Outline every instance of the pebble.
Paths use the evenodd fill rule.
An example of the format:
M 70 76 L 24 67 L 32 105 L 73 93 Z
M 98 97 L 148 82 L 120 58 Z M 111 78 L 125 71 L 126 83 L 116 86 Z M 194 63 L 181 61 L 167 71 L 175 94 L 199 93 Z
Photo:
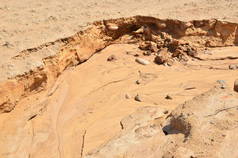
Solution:
M 116 25 L 108 25 L 108 29 L 112 31 L 118 30 L 120 28 Z
M 142 102 L 142 97 L 138 94 L 137 94 L 134 99 L 136 100 L 134 101 Z
M 117 57 L 114 55 L 112 55 L 108 57 L 107 60 L 108 61 L 113 61 L 117 60 Z
M 187 22 L 184 24 L 186 28 L 192 27 L 194 25 L 190 22 Z
M 150 56 L 152 53 L 150 51 L 146 51 L 142 53 L 144 54 L 142 55 L 146 56 Z
M 137 79 L 136 84 L 141 84 L 141 82 L 142 81 L 138 80 Z
M 217 84 L 218 83 L 220 88 L 223 89 L 224 89 L 228 86 L 226 86 L 226 82 L 223 80 L 217 80 Z M 238 83 L 238 82 L 237 81 L 237 83 Z
M 166 95 L 165 99 L 172 100 L 172 97 L 170 95 Z
M 232 70 L 234 70 L 238 68 L 238 65 L 231 64 L 230 66 L 229 64 L 229 69 Z
M 158 64 L 163 64 L 169 61 L 169 57 L 170 58 L 168 54 L 169 54 L 167 50 L 166 49 L 161 51 L 160 51 L 159 55 L 154 58 L 154 62 Z
M 125 95 L 126 100 L 127 99 L 131 99 L 131 97 L 127 92 Z
M 164 23 L 157 23 L 157 26 L 162 29 L 166 28 L 168 26 Z
M 238 92 L 238 79 L 236 79 L 234 83 L 234 91 Z
M 145 65 L 147 65 L 151 63 L 147 60 L 142 58 L 136 58 L 135 61 L 140 64 Z

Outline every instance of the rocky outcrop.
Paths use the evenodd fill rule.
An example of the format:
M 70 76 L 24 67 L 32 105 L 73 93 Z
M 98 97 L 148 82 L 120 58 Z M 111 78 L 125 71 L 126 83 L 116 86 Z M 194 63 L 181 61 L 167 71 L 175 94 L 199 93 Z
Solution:
M 147 107 L 140 109 L 135 113 L 127 117 L 121 121 L 122 130 L 120 135 L 108 142 L 108 143 L 92 153 L 88 154 L 85 158 L 105 158 L 109 157 L 138 158 L 147 157 L 152 158 L 156 158 L 160 157 L 167 158 L 173 157 L 177 158 L 206 157 L 216 158 L 231 157 L 235 158 L 238 154 L 237 150 L 234 150 L 238 147 L 236 143 L 237 139 L 237 126 L 238 116 L 237 111 L 238 107 L 237 104 L 238 102 L 237 95 L 233 92 L 229 90 L 216 87 L 203 94 L 196 97 L 191 100 L 186 102 L 178 107 L 168 115 L 164 114 L 162 109 L 154 107 Z

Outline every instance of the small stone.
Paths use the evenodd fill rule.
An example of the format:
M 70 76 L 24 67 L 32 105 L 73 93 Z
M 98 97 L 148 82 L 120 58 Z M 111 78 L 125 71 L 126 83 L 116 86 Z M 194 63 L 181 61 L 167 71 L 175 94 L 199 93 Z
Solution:
M 137 94 L 134 99 L 136 100 L 134 101 L 142 102 L 142 97 L 138 94 Z
M 144 40 L 149 41 L 153 40 L 152 39 L 152 33 L 151 29 L 147 26 L 144 26 L 143 34 L 144 38 Z
M 168 110 L 166 110 L 162 112 L 165 114 L 168 114 Z
M 174 52 L 179 46 L 179 41 L 174 39 L 168 43 L 168 48 L 170 52 Z
M 154 62 L 158 64 L 163 64 L 168 62 L 170 58 L 169 55 L 168 51 L 164 50 L 162 50 L 159 54 L 159 55 L 155 57 Z
M 150 50 L 153 52 L 158 52 L 158 48 L 156 43 L 154 42 L 150 42 Z
M 231 64 L 230 66 L 229 64 L 229 69 L 232 70 L 234 70 L 238 68 L 238 66 L 237 65 Z
M 166 95 L 165 99 L 172 100 L 172 97 L 170 95 Z
M 186 29 L 187 28 L 192 27 L 194 25 L 190 22 L 186 22 L 184 25 Z
M 168 60 L 167 63 L 168 66 L 172 66 L 173 65 L 173 61 L 172 60 Z
M 157 26 L 161 29 L 163 29 L 167 27 L 168 26 L 164 23 L 157 23 Z
M 144 28 L 142 27 L 141 27 L 137 30 L 133 32 L 136 34 L 142 34 L 144 32 Z
M 150 51 L 146 51 L 142 53 L 144 54 L 142 55 L 146 56 L 150 56 L 152 53 Z
M 113 61 L 117 60 L 117 57 L 114 55 L 112 55 L 108 57 L 107 60 L 108 61 Z
M 178 57 L 183 54 L 183 51 L 179 49 L 177 49 L 173 52 L 172 57 Z
M 142 58 L 136 58 L 135 61 L 140 64 L 145 65 L 147 65 L 151 63 L 147 60 Z
M 142 81 L 138 80 L 137 79 L 136 84 L 140 85 L 138 84 L 141 84 L 141 82 Z
M 223 80 L 217 80 L 217 84 L 218 83 L 220 88 L 223 89 L 224 89 L 228 86 L 226 86 L 226 82 Z M 238 82 L 237 81 L 237 83 L 238 83 Z
M 152 52 L 158 52 L 158 48 L 157 43 L 150 41 L 145 41 L 145 42 L 140 44 L 139 47 L 141 50 L 147 50 L 148 52 L 148 50 Z
M 191 56 L 192 57 L 196 57 L 198 54 L 196 49 L 191 47 L 187 49 L 187 55 Z
M 150 46 L 149 44 L 144 42 L 145 43 L 141 43 L 139 46 L 140 49 L 143 50 L 149 50 Z
M 131 99 L 131 97 L 127 92 L 125 95 L 126 100 L 127 99 Z
M 238 92 L 238 79 L 236 79 L 234 83 L 234 91 Z
M 113 24 L 107 26 L 109 30 L 114 31 L 119 29 L 120 28 L 116 25 L 111 25 Z
M 9 48 L 13 46 L 13 45 L 8 42 L 5 42 L 2 46 Z

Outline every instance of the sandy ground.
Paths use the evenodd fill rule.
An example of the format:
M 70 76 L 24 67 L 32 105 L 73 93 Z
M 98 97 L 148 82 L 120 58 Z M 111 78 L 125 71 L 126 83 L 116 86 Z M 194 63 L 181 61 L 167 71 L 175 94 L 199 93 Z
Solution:
M 43 0 L 39 1 L 23 0 L 19 1 L 11 0 L 1 0 L 0 5 L 0 17 L 1 21 L 0 26 L 0 47 L 1 59 L 4 60 L 16 55 L 18 52 L 28 48 L 32 48 L 47 42 L 72 35 L 83 28 L 89 23 L 98 20 L 139 15 L 151 15 L 160 18 L 171 18 L 184 20 L 207 19 L 216 18 L 231 21 L 238 21 L 238 0 L 181 0 L 177 1 L 171 0 L 103 0 L 100 1 L 90 0 L 85 1 L 81 0 Z
M 217 80 L 225 80 L 230 90 L 238 73 L 237 70 L 229 70 L 228 65 L 237 63 L 237 47 L 210 49 L 208 54 L 202 56 L 206 61 L 191 60 L 185 65 L 178 63 L 170 67 L 155 64 L 153 56 L 143 56 L 137 45 L 120 44 L 110 46 L 96 54 L 85 63 L 67 70 L 59 77 L 52 90 L 34 94 L 21 100 L 14 110 L 9 113 L 0 114 L 0 157 L 7 158 L 76 158 L 81 157 L 111 140 L 121 131 L 120 121 L 140 107 L 147 106 L 159 107 L 169 111 L 173 110 L 178 105 L 212 88 Z M 178 1 L 170 0 L 103 0 L 99 2 L 94 0 L 85 1 L 69 0 L 36 1 L 24 0 L 18 1 L 0 0 L 0 45 L 1 61 L 5 61 L 16 55 L 22 50 L 37 46 L 43 43 L 71 35 L 83 28 L 89 23 L 97 20 L 137 15 L 151 15 L 161 18 L 172 18 L 186 20 L 215 18 L 238 22 L 238 0 L 182 0 Z M 150 64 L 145 66 L 135 62 L 135 57 L 127 53 L 129 51 L 135 53 L 148 60 Z M 117 60 L 108 63 L 107 58 L 111 55 L 116 55 Z M 235 56 L 236 59 L 212 60 L 228 56 Z M 143 101 L 137 102 L 134 98 L 138 94 Z M 165 99 L 168 94 L 173 99 Z M 139 85 L 136 80 L 143 80 Z
M 49 157 L 77 157 L 81 154 L 82 144 L 83 141 L 83 156 L 115 137 L 121 129 L 120 122 L 123 118 L 132 113 L 138 108 L 146 106 L 152 106 L 161 108 L 170 111 L 185 101 L 212 88 L 216 84 L 216 80 L 225 80 L 229 87 L 233 87 L 234 78 L 237 76 L 238 72 L 234 70 L 227 70 L 229 64 L 237 63 L 237 60 L 199 61 L 194 62 L 190 61 L 186 67 L 178 63 L 171 67 L 167 67 L 153 63 L 153 57 L 149 56 L 146 59 L 152 63 L 145 66 L 135 62 L 135 56 L 126 54 L 128 51 L 136 53 L 143 57 L 141 52 L 136 45 L 121 44 L 110 46 L 101 52 L 95 55 L 86 62 L 75 68 L 67 70 L 58 80 L 53 88 L 52 93 L 43 92 L 24 99 L 18 105 L 13 112 L 0 115 L 2 133 L 1 142 L 6 145 L 0 150 L 3 156 L 7 157 L 24 157 L 28 156 L 36 158 L 48 156 Z M 230 47 L 232 48 L 222 48 L 211 50 L 212 55 L 203 56 L 207 59 L 211 59 L 225 56 L 237 56 L 237 52 L 238 48 Z M 117 61 L 108 62 L 107 59 L 111 55 L 117 55 Z M 134 97 L 138 94 L 142 97 L 142 102 L 135 101 Z M 137 85 L 135 81 L 143 79 L 141 84 Z M 168 95 L 172 96 L 172 100 L 164 98 Z M 209 65 L 214 67 L 212 69 L 208 67 Z M 4 123 L 7 119 L 8 124 Z M 5 151 L 9 152 L 7 156 Z M 127 100 L 126 95 L 129 96 Z

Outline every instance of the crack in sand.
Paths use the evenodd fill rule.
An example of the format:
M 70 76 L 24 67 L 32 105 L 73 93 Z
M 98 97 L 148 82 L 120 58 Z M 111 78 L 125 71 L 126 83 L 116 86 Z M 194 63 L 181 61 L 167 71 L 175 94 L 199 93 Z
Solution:
M 83 157 L 84 148 L 85 144 L 85 135 L 86 137 L 87 130 L 84 130 L 84 132 L 82 136 L 82 141 L 81 150 L 80 154 L 81 158 Z
M 210 114 L 204 117 L 206 117 L 214 116 L 222 112 L 230 110 L 236 108 L 238 108 L 238 106 L 232 106 L 234 107 L 223 108 L 225 109 L 220 109 L 216 110 L 214 114 Z

